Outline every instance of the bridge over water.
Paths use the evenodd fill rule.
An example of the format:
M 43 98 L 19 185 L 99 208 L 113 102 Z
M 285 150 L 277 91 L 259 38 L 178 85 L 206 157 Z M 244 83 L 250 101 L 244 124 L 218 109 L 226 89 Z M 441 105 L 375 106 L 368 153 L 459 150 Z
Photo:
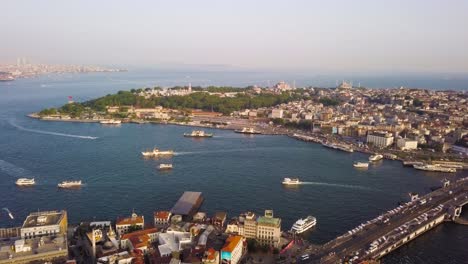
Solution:
M 405 244 L 445 221 L 455 221 L 461 223 L 465 221 L 459 218 L 464 205 L 468 204 L 468 176 L 451 183 L 445 180 L 443 187 L 421 197 L 414 196 L 410 202 L 404 204 L 360 225 L 344 234 L 325 244 L 318 251 L 306 250 L 303 254 L 310 254 L 310 258 L 302 263 L 359 263 L 364 260 L 377 260 L 401 246 Z

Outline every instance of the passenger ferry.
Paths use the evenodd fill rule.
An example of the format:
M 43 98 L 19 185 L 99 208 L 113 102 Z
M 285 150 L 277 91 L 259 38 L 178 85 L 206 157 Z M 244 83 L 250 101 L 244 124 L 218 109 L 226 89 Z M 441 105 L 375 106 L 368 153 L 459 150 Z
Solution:
M 353 165 L 354 167 L 359 168 L 367 168 L 369 167 L 369 163 L 367 162 L 355 162 Z
M 195 130 L 190 133 L 184 133 L 184 137 L 198 137 L 202 138 L 207 137 L 213 137 L 213 134 L 211 133 L 205 133 L 205 131 L 199 130 Z
M 173 165 L 171 164 L 160 164 L 159 166 L 159 170 L 169 170 L 173 169 Z
M 58 184 L 58 187 L 61 188 L 77 188 L 81 187 L 82 183 L 80 179 L 79 181 L 64 181 Z
M 308 216 L 308 217 L 304 219 L 300 219 L 296 221 L 293 225 L 291 229 L 291 232 L 298 234 L 302 233 L 315 226 L 317 221 L 315 217 L 311 216 Z
M 235 130 L 234 132 L 238 133 L 249 134 L 261 134 L 261 132 L 257 131 L 253 128 L 248 128 L 244 127 L 240 130 Z
M 154 150 L 150 150 L 142 152 L 141 152 L 144 157 L 149 157 L 166 156 L 170 156 L 174 155 L 174 151 L 172 150 L 170 150 L 162 151 L 156 148 L 152 149 Z
M 441 172 L 446 172 L 455 173 L 457 170 L 455 168 L 451 168 L 443 167 L 438 165 L 434 165 L 427 164 L 423 165 L 415 165 L 413 166 L 415 169 L 428 171 Z
M 110 119 L 108 120 L 102 120 L 101 119 L 100 124 L 104 124 L 115 125 L 121 124 L 121 120 L 118 120 Z
M 383 159 L 383 155 L 379 154 L 374 154 L 376 155 L 372 155 L 369 157 L 369 161 L 371 162 L 378 161 Z
M 20 178 L 16 181 L 16 185 L 21 186 L 30 186 L 35 185 L 35 180 L 34 178 L 30 179 L 26 178 Z
M 8 216 L 11 217 L 9 218 L 13 220 L 14 218 L 13 214 L 11 212 L 8 208 L 3 208 L 4 211 L 8 213 Z
M 281 183 L 284 185 L 300 185 L 302 182 L 297 178 L 284 178 L 283 182 Z

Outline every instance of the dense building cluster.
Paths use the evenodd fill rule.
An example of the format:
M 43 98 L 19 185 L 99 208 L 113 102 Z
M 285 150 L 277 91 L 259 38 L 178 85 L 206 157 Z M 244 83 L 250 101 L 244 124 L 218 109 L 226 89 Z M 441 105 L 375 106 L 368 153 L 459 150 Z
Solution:
M 245 257 L 249 240 L 259 247 L 263 246 L 271 249 L 280 248 L 281 238 L 281 219 L 273 217 L 273 210 L 266 210 L 264 216 L 258 216 L 252 212 L 244 213 L 229 220 L 226 212 L 216 212 L 212 217 L 208 217 L 206 213 L 199 211 L 204 198 L 200 192 L 185 192 L 170 210 L 155 211 L 150 221 L 145 221 L 145 217 L 134 212 L 128 216 L 117 218 L 115 222 L 109 221 L 102 221 L 82 222 L 76 226 L 68 228 L 67 211 L 48 211 L 31 213 L 26 219 L 21 227 L 0 230 L 2 239 L 0 259 L 0 263 L 25 263 L 36 260 L 48 260 L 55 263 L 63 263 L 68 260 L 68 263 L 158 263 L 239 263 L 241 259 Z
M 18 58 L 16 64 L 0 64 L 0 80 L 9 81 L 19 78 L 25 78 L 54 73 L 78 73 L 101 72 L 117 72 L 124 71 L 126 70 L 118 69 L 106 68 L 98 66 L 69 65 L 60 65 L 38 64 L 32 63 L 26 60 L 26 58 Z
M 266 108 L 248 109 L 235 113 L 236 116 L 254 118 L 266 117 L 273 120 L 275 124 L 293 128 L 298 127 L 325 135 L 334 135 L 351 138 L 378 148 L 394 148 L 404 150 L 413 150 L 419 148 L 428 148 L 437 151 L 445 151 L 450 149 L 454 152 L 468 154 L 468 149 L 464 148 L 462 140 L 468 133 L 468 96 L 467 92 L 443 91 L 434 91 L 402 88 L 396 89 L 376 89 L 354 88 L 348 83 L 344 82 L 336 88 L 329 89 L 317 88 L 299 89 L 307 95 L 308 99 L 301 100 Z M 300 92 L 295 90 L 290 92 Z

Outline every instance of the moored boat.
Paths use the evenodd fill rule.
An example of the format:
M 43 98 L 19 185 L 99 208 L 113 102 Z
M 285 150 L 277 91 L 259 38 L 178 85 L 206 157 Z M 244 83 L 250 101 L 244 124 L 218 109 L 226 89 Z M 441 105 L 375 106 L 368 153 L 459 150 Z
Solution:
M 450 168 L 444 167 L 437 165 L 423 164 L 425 165 L 415 165 L 413 166 L 415 169 L 427 171 L 442 172 L 446 172 L 455 173 L 457 170 L 454 168 Z
M 300 219 L 296 221 L 293 225 L 291 229 L 291 232 L 298 234 L 302 233 L 315 226 L 317 221 L 315 217 L 311 216 L 309 216 L 304 219 Z
M 257 131 L 253 128 L 251 128 L 243 127 L 243 128 L 239 130 L 238 130 L 233 131 L 237 133 L 250 134 L 261 134 L 261 132 Z
M 159 170 L 169 170 L 173 169 L 173 165 L 171 164 L 160 164 L 159 166 Z
M 383 155 L 379 154 L 373 154 L 375 155 L 371 155 L 369 158 L 369 161 L 372 162 L 378 161 L 383 159 Z
M 116 125 L 121 124 L 121 120 L 118 120 L 110 119 L 108 120 L 102 120 L 101 119 L 100 124 L 105 124 Z
M 79 181 L 63 181 L 60 183 L 58 185 L 59 188 L 77 188 L 81 187 L 82 183 L 81 180 L 77 180 Z
M 143 156 L 148 157 L 168 156 L 170 156 L 174 155 L 174 151 L 172 150 L 170 150 L 162 151 L 156 148 L 152 149 L 154 150 L 150 150 L 142 152 L 141 152 Z
M 300 185 L 302 182 L 297 178 L 284 178 L 283 182 L 281 183 L 284 185 Z
M 184 137 L 197 137 L 201 138 L 208 137 L 213 137 L 213 134 L 211 133 L 205 133 L 205 131 L 201 130 L 194 130 L 190 133 L 184 133 Z
M 367 168 L 369 167 L 369 163 L 367 162 L 355 162 L 353 165 L 354 167 L 359 168 Z
M 16 185 L 21 186 L 30 186 L 35 185 L 35 180 L 34 178 L 30 179 L 26 178 L 19 178 L 15 183 Z
M 424 163 L 420 161 L 403 161 L 403 166 L 407 166 L 412 167 L 415 165 L 424 165 Z

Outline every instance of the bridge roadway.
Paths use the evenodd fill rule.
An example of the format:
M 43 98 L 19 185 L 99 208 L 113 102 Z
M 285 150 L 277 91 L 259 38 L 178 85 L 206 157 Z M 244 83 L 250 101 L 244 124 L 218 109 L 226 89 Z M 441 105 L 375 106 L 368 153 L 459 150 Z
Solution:
M 372 242 L 377 240 L 384 236 L 394 233 L 399 228 L 421 216 L 428 213 L 433 220 L 442 214 L 447 214 L 450 207 L 460 204 L 460 200 L 464 200 L 464 203 L 468 202 L 468 177 L 452 183 L 448 186 L 434 191 L 414 201 L 409 202 L 374 219 L 367 222 L 360 227 L 355 228 L 352 234 L 349 232 L 325 244 L 316 252 L 311 252 L 307 250 L 302 254 L 311 254 L 310 258 L 305 261 L 299 261 L 303 263 L 340 263 L 345 260 L 350 259 L 358 254 L 359 258 L 355 260 L 363 260 L 364 255 L 375 255 L 376 251 L 371 254 L 367 252 Z M 435 208 L 440 208 L 440 213 L 434 211 Z

